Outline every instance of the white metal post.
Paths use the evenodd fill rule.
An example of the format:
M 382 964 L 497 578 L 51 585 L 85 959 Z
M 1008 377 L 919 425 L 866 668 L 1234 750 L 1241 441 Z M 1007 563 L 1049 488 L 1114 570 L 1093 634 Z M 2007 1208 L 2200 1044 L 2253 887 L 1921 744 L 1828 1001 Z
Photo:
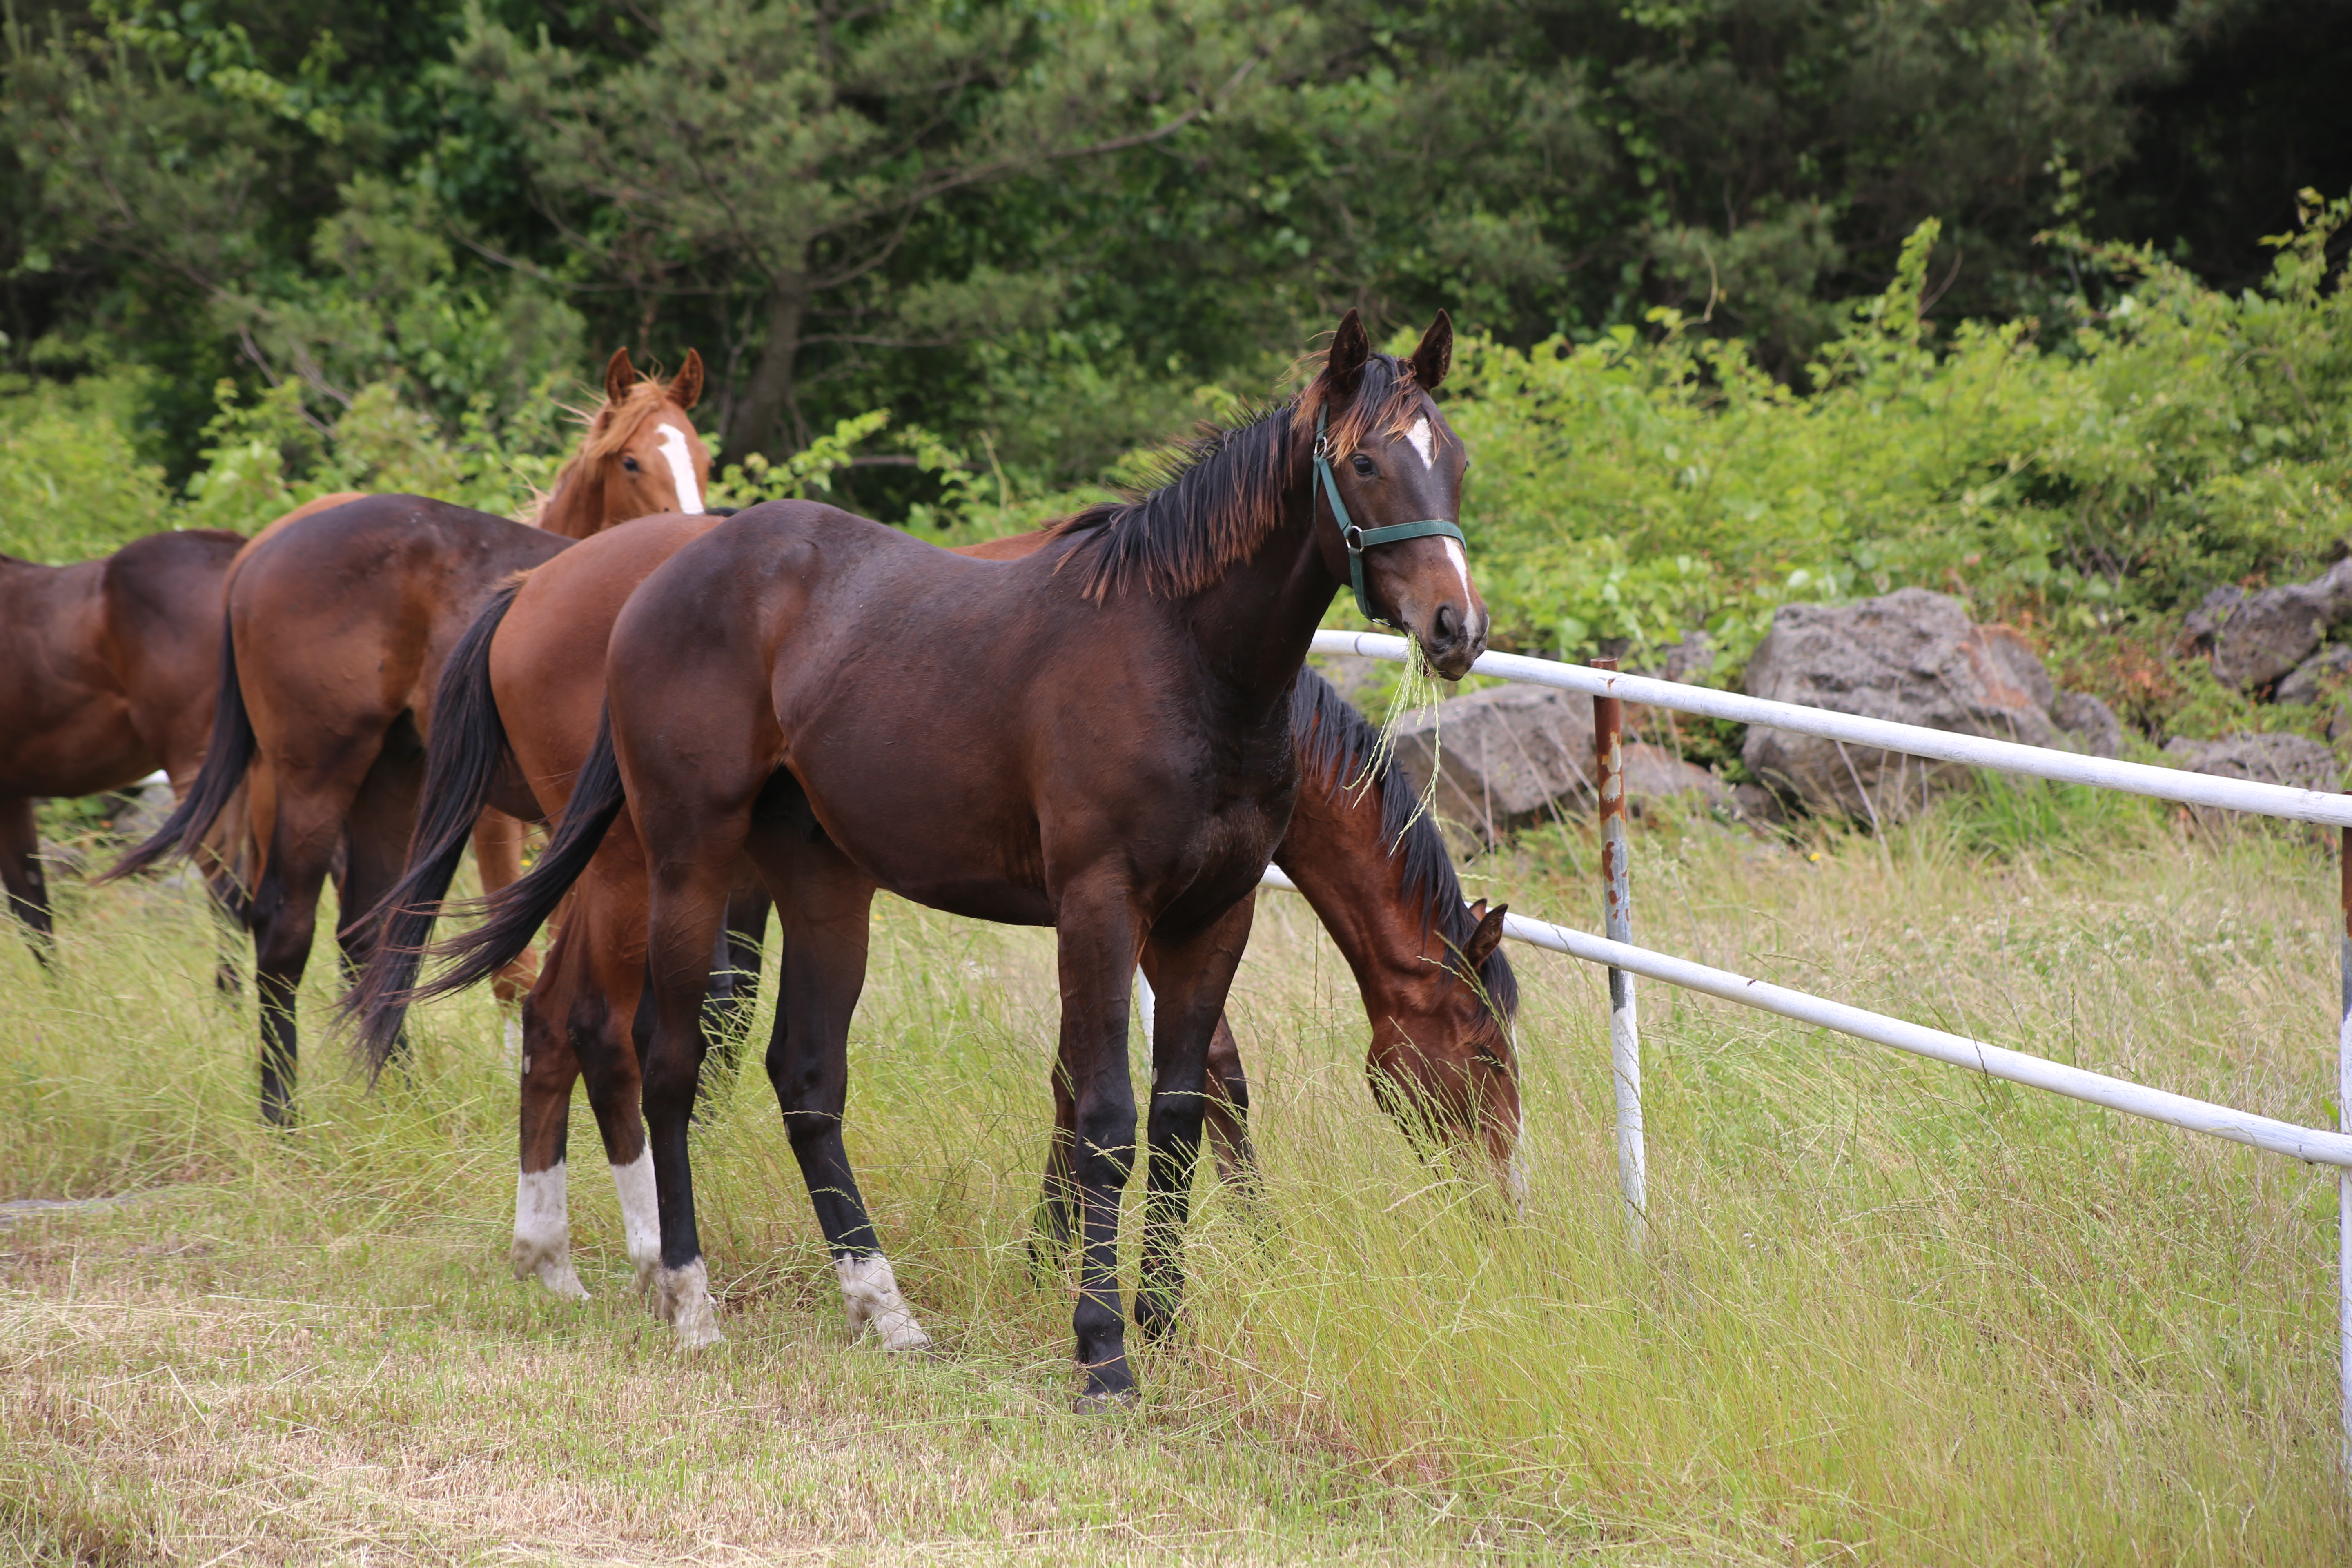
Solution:
M 1646 1239 L 1646 1163 L 1642 1101 L 1640 1046 L 1633 976 L 1613 965 L 1606 969 L 1611 1009 L 1611 1047 L 1616 1114 L 1615 1131 L 1621 1184 L 1630 1235 L 1637 1250 Z M 1604 885 L 1604 931 L 1609 941 L 1632 943 L 1629 848 L 1624 784 L 1622 702 L 1612 696 L 1593 697 L 1601 858 Z M 1595 668 L 1614 672 L 1615 659 L 1598 659 Z
M 2352 1478 L 2352 1167 L 2338 1167 L 2339 1402 L 2342 1428 L 2342 1464 L 2347 1478 Z M 2339 881 L 2343 922 L 2340 954 L 2341 1002 L 2338 1046 L 2338 1131 L 2352 1134 L 2352 826 L 2339 831 Z

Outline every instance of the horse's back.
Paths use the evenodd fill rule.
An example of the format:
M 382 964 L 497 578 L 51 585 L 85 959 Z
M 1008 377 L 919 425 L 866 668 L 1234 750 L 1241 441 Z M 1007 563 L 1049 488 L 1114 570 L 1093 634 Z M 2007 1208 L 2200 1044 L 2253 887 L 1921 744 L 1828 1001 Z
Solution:
M 490 514 L 415 495 L 368 496 L 289 523 L 241 556 L 227 594 L 240 679 L 265 755 L 279 750 L 278 737 L 302 737 L 305 749 L 333 750 L 341 737 L 372 734 L 403 710 L 414 710 L 423 729 L 439 666 L 492 592 L 512 573 L 534 568 L 569 546 L 571 542 Z

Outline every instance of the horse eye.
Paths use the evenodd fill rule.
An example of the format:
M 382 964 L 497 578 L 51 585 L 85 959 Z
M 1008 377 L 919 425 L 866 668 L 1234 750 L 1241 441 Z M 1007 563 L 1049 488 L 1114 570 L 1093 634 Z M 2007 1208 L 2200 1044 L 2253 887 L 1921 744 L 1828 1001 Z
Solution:
M 625 455 L 622 458 L 622 466 L 627 471 L 633 473 L 640 471 L 640 466 L 637 460 L 633 457 Z
M 1375 477 L 1377 472 L 1376 466 L 1369 457 L 1360 453 L 1353 456 L 1352 462 L 1356 472 L 1360 476 L 1366 478 Z

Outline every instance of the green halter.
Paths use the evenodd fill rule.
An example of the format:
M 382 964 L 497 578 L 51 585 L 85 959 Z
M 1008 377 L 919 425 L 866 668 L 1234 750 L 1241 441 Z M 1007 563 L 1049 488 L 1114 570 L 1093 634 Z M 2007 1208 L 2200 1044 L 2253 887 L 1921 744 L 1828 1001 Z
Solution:
M 1326 430 L 1326 411 L 1318 409 L 1317 437 L 1313 452 L 1316 483 L 1327 496 L 1349 554 L 1350 584 L 1357 605 L 1366 619 L 1377 625 L 1393 625 L 1371 612 L 1365 593 L 1362 554 L 1370 547 L 1422 537 L 1444 536 L 1467 544 L 1457 524 L 1436 518 L 1364 530 L 1354 524 L 1341 499 L 1329 463 L 1329 444 Z

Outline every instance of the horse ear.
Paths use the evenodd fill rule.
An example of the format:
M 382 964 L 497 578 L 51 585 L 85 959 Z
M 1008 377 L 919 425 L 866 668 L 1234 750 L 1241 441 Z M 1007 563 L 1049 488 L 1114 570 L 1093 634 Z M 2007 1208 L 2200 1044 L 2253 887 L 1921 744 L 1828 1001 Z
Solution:
M 1441 309 L 1425 332 L 1411 361 L 1417 384 L 1425 392 L 1433 392 L 1443 382 L 1450 370 L 1453 347 L 1453 331 L 1448 312 Z
M 1482 915 L 1475 930 L 1463 949 L 1464 963 L 1474 973 L 1496 951 L 1503 941 L 1507 905 L 1496 905 Z
M 608 362 L 604 375 L 604 393 L 609 403 L 618 404 L 625 399 L 636 379 L 626 348 L 617 348 Z
M 1483 921 L 1488 907 L 1487 900 L 1482 898 L 1469 903 L 1468 909 L 1475 924 Z
M 1370 342 L 1358 310 L 1351 307 L 1340 321 L 1328 353 L 1324 373 L 1336 402 L 1344 403 L 1353 397 L 1370 351 Z
M 698 401 L 704 387 L 705 371 L 698 351 L 690 348 L 683 366 L 670 386 L 670 397 L 681 410 L 691 410 Z

